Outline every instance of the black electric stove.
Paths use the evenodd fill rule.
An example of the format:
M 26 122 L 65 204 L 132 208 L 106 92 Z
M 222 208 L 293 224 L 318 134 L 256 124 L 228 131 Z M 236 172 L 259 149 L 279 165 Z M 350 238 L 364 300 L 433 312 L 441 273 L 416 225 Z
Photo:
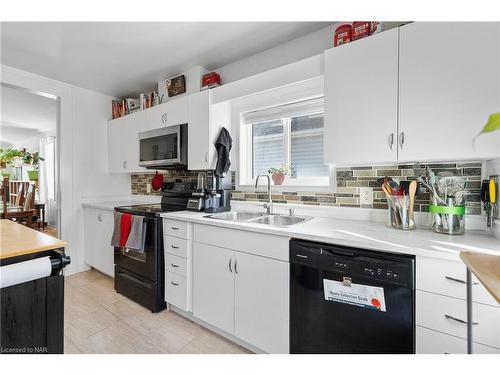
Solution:
M 144 204 L 115 207 L 115 211 L 134 215 L 143 216 L 146 227 L 146 234 L 145 251 L 141 253 L 118 247 L 115 247 L 114 255 L 115 271 L 115 290 L 127 297 L 155 312 L 163 310 L 166 306 L 164 295 L 164 264 L 163 237 L 161 213 L 185 210 L 189 199 L 195 188 L 194 183 L 177 182 L 173 183 L 165 183 L 162 189 L 161 204 Z

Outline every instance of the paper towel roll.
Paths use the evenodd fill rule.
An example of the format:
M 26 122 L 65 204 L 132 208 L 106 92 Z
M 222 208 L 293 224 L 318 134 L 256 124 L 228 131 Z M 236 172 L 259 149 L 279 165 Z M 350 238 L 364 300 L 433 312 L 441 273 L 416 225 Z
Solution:
M 0 288 L 3 288 L 48 276 L 50 275 L 52 270 L 50 258 L 49 256 L 12 264 L 0 267 Z

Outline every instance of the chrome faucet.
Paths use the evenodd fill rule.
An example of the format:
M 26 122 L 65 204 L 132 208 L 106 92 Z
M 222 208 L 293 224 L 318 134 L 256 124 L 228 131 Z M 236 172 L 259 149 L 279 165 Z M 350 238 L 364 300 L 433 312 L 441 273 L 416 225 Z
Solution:
M 262 177 L 266 177 L 267 179 L 267 186 L 268 202 L 264 203 L 263 207 L 265 208 L 268 215 L 274 214 L 273 213 L 273 207 L 271 191 L 271 186 L 270 179 L 269 175 L 258 175 L 256 179 L 255 186 L 256 189 L 258 186 L 259 178 Z

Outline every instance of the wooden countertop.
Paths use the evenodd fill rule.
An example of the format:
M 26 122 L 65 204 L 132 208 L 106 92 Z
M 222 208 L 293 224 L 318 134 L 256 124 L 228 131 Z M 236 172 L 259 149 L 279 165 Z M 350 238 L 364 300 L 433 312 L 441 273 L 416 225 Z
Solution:
M 0 259 L 4 259 L 22 255 L 30 254 L 53 249 L 64 248 L 67 244 L 66 242 L 62 241 L 10 220 L 2 219 L 0 222 Z
M 470 270 L 479 280 L 483 285 L 496 300 L 500 304 L 500 256 L 468 252 L 461 252 L 460 257 Z

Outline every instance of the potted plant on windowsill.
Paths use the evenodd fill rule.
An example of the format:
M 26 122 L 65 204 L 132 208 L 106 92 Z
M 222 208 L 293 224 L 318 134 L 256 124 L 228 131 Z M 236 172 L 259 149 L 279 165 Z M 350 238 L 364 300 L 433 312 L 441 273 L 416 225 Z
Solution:
M 22 158 L 24 155 L 22 151 L 11 148 L 3 149 L 0 148 L 0 168 L 4 169 L 12 165 L 16 159 Z
M 274 168 L 274 167 L 268 169 L 268 174 L 270 174 L 272 179 L 274 183 L 274 185 L 281 185 L 284 181 L 286 175 L 291 174 L 293 170 L 291 166 L 287 164 L 285 164 L 278 168 Z

